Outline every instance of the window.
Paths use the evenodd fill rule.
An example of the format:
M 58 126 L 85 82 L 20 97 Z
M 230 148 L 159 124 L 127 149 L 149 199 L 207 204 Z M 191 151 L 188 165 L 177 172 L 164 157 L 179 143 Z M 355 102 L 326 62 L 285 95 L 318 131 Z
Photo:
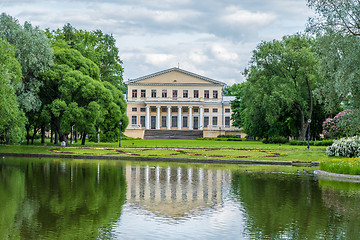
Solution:
M 217 126 L 217 117 L 213 117 L 213 126 Z
M 183 127 L 188 127 L 188 118 L 189 117 L 185 116 L 183 118 L 183 125 L 182 123 Z
M 230 108 L 225 108 L 225 113 L 230 113 Z
M 161 127 L 167 127 L 167 123 L 166 125 L 167 121 L 167 117 L 166 116 L 162 116 L 161 119 Z
M 141 91 L 141 96 L 139 97 L 144 98 L 146 97 L 146 91 L 147 90 L 143 89 Z
M 215 90 L 213 92 L 213 98 L 218 98 L 218 92 L 219 91 Z
M 132 91 L 132 98 L 137 98 L 137 91 L 138 90 L 134 89 Z
M 141 127 L 145 127 L 145 116 L 140 116 L 140 121 Z
M 156 108 L 152 107 L 154 108 L 151 108 L 151 112 L 156 112 Z
M 209 90 L 204 90 L 204 98 L 209 98 Z
M 217 113 L 218 111 L 218 109 L 217 108 L 213 108 L 213 113 Z
M 188 98 L 188 90 L 183 90 L 183 98 Z
M 172 92 L 172 96 L 173 98 L 177 98 L 177 95 L 178 91 L 177 90 L 173 90 Z
M 199 98 L 199 90 L 194 90 L 194 98 Z
M 225 117 L 225 125 L 226 127 L 230 127 L 230 117 Z
M 172 116 L 172 127 L 177 127 L 177 116 Z
M 190 108 L 183 108 L 183 113 L 187 113 L 189 109 Z
M 152 98 L 156 98 L 156 90 L 154 89 L 152 90 L 151 91 L 151 96 Z
M 209 108 L 204 108 L 204 113 L 209 113 Z
M 131 123 L 132 125 L 136 125 L 137 123 L 137 116 L 132 116 L 132 120 Z
M 140 108 L 140 112 L 146 112 L 146 109 L 144 108 Z
M 210 117 L 206 116 L 204 118 L 204 126 L 205 128 L 208 127 L 209 123 L 209 118 Z
M 198 113 L 199 112 L 199 108 L 195 108 L 193 109 L 194 113 Z
M 167 98 L 167 90 L 162 90 L 162 98 Z
M 133 107 L 132 110 L 132 112 L 137 112 L 137 108 L 135 107 Z
M 167 108 L 161 108 L 161 112 L 164 112 L 162 113 L 167 112 Z
M 171 109 L 173 113 L 176 112 L 178 112 L 178 108 L 176 107 L 175 107 Z

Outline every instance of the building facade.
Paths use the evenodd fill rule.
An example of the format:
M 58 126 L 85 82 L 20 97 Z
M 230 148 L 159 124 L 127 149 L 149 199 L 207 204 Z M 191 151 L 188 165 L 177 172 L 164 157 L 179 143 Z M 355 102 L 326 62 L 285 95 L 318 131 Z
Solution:
M 226 97 L 222 95 L 222 91 L 225 85 L 224 83 L 205 77 L 177 68 L 172 68 L 126 82 L 128 88 L 127 93 L 127 115 L 129 119 L 129 124 L 124 134 L 130 137 L 146 138 L 146 132 L 151 132 L 151 130 L 156 130 L 158 134 L 176 130 L 181 131 L 185 131 L 200 132 L 203 137 L 215 137 L 220 134 L 227 134 L 240 135 L 239 129 L 232 126 L 231 114 L 232 114 L 230 102 L 234 97 Z

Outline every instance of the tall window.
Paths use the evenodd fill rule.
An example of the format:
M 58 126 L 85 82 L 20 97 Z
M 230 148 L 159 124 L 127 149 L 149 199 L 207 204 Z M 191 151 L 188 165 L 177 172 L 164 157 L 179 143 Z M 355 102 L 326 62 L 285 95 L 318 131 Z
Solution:
M 141 95 L 140 96 L 141 98 L 145 98 L 146 96 L 146 90 L 144 89 L 141 90 Z
M 199 90 L 194 90 L 194 98 L 199 98 Z
M 204 126 L 205 128 L 208 127 L 209 123 L 209 118 L 210 117 L 206 116 L 204 118 Z
M 183 90 L 183 98 L 188 98 L 188 90 Z
M 132 98 L 137 98 L 137 89 L 133 89 L 132 92 Z
M 151 90 L 151 96 L 152 98 L 156 98 L 156 89 L 152 89 L 154 90 Z
M 209 98 L 209 90 L 204 90 L 204 98 Z
M 215 90 L 213 92 L 213 98 L 218 98 L 218 92 L 219 91 Z
M 225 117 L 225 125 L 226 127 L 230 127 L 230 117 Z
M 167 117 L 166 116 L 162 116 L 161 119 L 161 127 L 167 127 L 166 122 L 167 124 Z
M 172 116 L 172 127 L 177 127 L 177 116 Z
M 145 116 L 140 116 L 140 121 L 141 127 L 145 127 Z
M 132 125 L 136 125 L 137 123 L 137 116 L 132 116 L 132 122 L 131 123 Z
M 188 127 L 188 117 L 187 116 L 183 116 L 183 125 L 182 123 L 183 127 Z
M 212 120 L 212 124 L 213 126 L 217 126 L 218 124 L 218 117 L 213 117 Z
M 167 98 L 167 90 L 162 90 L 162 98 Z
M 172 96 L 173 98 L 177 98 L 178 94 L 177 96 L 178 91 L 177 90 L 173 90 L 172 92 Z

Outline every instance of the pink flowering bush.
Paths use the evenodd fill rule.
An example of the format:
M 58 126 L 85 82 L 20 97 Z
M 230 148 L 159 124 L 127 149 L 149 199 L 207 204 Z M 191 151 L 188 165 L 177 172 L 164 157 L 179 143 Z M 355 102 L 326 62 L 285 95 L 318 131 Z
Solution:
M 322 126 L 323 128 L 323 132 L 324 138 L 329 139 L 337 139 L 341 137 L 348 136 L 349 132 L 349 130 L 351 127 L 351 116 L 353 112 L 350 110 L 346 110 L 339 113 L 333 118 L 328 118 L 324 121 Z

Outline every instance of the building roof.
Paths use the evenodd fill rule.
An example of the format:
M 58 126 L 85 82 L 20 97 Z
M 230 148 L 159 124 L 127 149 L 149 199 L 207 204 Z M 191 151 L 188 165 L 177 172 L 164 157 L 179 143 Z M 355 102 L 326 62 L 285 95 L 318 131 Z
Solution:
M 179 68 L 174 67 L 166 70 L 161 71 L 151 74 L 141 77 L 127 81 L 125 84 L 130 85 L 135 85 L 139 82 L 143 80 L 158 76 L 164 74 L 174 71 L 189 75 L 209 82 L 215 84 L 222 85 L 222 86 L 226 85 L 225 83 L 209 78 L 193 73 Z

